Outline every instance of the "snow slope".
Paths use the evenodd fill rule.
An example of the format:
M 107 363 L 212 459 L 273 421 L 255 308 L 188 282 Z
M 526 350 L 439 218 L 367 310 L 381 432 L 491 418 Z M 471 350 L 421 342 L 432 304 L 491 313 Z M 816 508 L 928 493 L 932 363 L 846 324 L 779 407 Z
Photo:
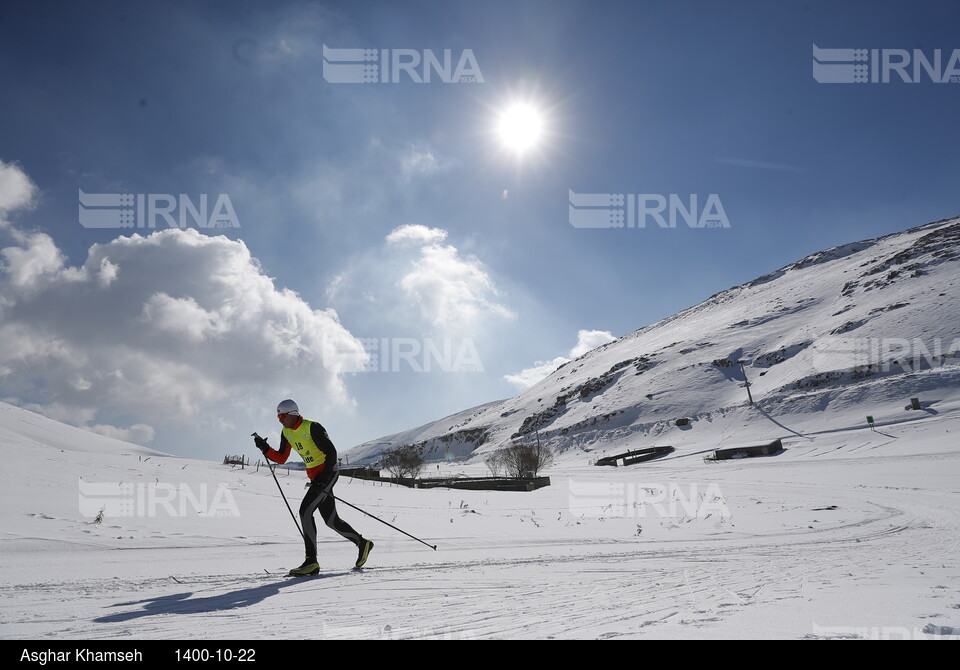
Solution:
M 943 338 L 957 332 L 955 243 L 928 235 L 955 235 L 956 220 L 816 255 L 585 355 L 519 397 L 477 408 L 406 434 L 412 442 L 453 435 L 435 446 L 458 446 L 469 462 L 430 464 L 446 474 L 484 475 L 482 455 L 527 425 L 560 449 L 549 487 L 526 493 L 410 489 L 341 478 L 336 495 L 438 547 L 435 551 L 342 504 L 340 514 L 376 544 L 366 570 L 353 572 L 354 546 L 320 527 L 320 576 L 298 581 L 282 574 L 302 560 L 303 547 L 276 484 L 295 508 L 304 492 L 304 472 L 279 470 L 276 483 L 267 470 L 172 457 L 53 422 L 21 409 L 0 404 L 0 520 L 0 638 L 7 640 L 181 640 L 521 638 L 525 639 L 864 638 L 954 639 L 960 637 L 960 403 L 954 358 L 899 369 L 853 370 L 847 349 L 823 335 L 851 321 L 863 338 Z M 590 465 L 601 453 L 671 443 L 677 451 L 657 460 L 620 469 Z M 782 438 L 785 450 L 776 455 L 716 462 L 703 460 L 716 447 Z M 711 363 L 724 358 L 744 360 L 759 406 L 747 406 L 738 368 Z M 278 427 L 251 425 L 249 430 L 275 436 Z M 905 410 L 909 397 L 920 397 L 923 410 Z M 686 429 L 673 425 L 679 415 L 694 419 Z M 478 427 L 489 433 L 478 449 Z
M 417 490 L 343 479 L 336 495 L 438 546 L 436 552 L 341 504 L 341 515 L 377 543 L 366 570 L 348 571 L 356 553 L 351 545 L 321 528 L 321 576 L 305 580 L 285 578 L 282 571 L 301 561 L 300 540 L 268 471 L 135 452 L 129 445 L 111 453 L 113 442 L 70 450 L 67 426 L 56 430 L 39 417 L 6 406 L 1 413 L 5 436 L 11 421 L 38 424 L 63 447 L 3 440 L 0 637 L 7 640 L 246 640 L 322 638 L 384 639 L 807 638 L 955 638 L 960 632 L 960 520 L 957 513 L 960 496 L 960 404 L 956 399 L 874 430 L 864 427 L 795 436 L 778 456 L 708 463 L 698 454 L 681 455 L 626 468 L 597 468 L 570 459 L 551 469 L 552 486 L 529 493 Z M 147 493 L 128 515 L 107 516 L 97 524 L 81 482 L 121 482 L 143 487 L 169 485 L 208 504 L 157 494 L 152 507 Z M 279 472 L 278 481 L 294 504 L 303 491 L 304 474 Z
M 349 450 L 350 463 L 374 462 L 382 450 L 403 444 L 421 445 L 426 458 L 471 458 L 474 463 L 515 439 L 530 440 L 535 436 L 561 453 L 573 450 L 594 457 L 665 443 L 684 449 L 716 448 L 730 439 L 773 438 L 791 434 L 778 421 L 808 431 L 823 424 L 860 425 L 868 414 L 886 414 L 922 391 L 941 399 L 960 386 L 960 218 L 925 225 L 878 239 L 844 245 L 815 254 L 751 282 L 726 290 L 691 308 L 582 355 L 516 397 L 471 409 L 421 427 L 375 440 Z M 719 437 L 715 423 L 732 414 L 744 432 Z M 741 411 L 748 401 L 743 372 L 764 421 Z M 692 419 L 692 427 L 676 428 L 677 418 Z

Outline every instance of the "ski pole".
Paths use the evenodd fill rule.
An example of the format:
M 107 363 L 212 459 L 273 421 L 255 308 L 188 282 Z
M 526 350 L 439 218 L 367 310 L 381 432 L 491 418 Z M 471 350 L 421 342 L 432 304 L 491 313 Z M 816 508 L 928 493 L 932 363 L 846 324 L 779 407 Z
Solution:
M 304 538 L 303 532 L 302 532 L 294 514 L 276 477 L 274 470 L 274 466 L 268 464 L 268 466 L 281 494 L 282 497 L 300 534 L 302 539 Z M 251 436 L 260 437 L 255 431 Z
M 433 549 L 437 551 L 437 546 L 428 544 L 428 543 L 410 534 L 356 506 L 334 495 L 334 499 L 351 507 L 384 524 Z
M 280 491 L 286 505 L 302 538 L 304 538 L 303 533 L 289 504 L 276 477 L 274 470 L 274 466 L 269 466 L 274 479 Z

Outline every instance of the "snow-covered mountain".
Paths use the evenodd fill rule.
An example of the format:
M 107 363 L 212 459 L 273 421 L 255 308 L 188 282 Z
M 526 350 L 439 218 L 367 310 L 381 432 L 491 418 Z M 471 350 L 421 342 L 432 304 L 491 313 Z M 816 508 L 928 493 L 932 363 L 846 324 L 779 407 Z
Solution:
M 120 455 L 141 457 L 160 456 L 173 457 L 155 450 L 65 424 L 27 410 L 0 401 L 0 445 L 26 453 L 34 454 L 38 459 L 42 458 L 38 451 L 44 449 L 116 456 Z
M 868 414 L 881 418 L 902 410 L 911 397 L 949 394 L 960 387 L 960 263 L 960 217 L 922 225 L 900 233 L 823 250 L 750 282 L 716 294 L 704 302 L 591 351 L 564 365 L 528 390 L 512 398 L 478 406 L 423 426 L 361 444 L 347 452 L 350 463 L 374 462 L 382 450 L 405 444 L 420 445 L 428 461 L 444 458 L 479 462 L 486 454 L 515 440 L 538 437 L 563 455 L 591 451 L 586 460 L 625 449 L 667 444 L 706 449 L 731 441 L 787 436 L 828 423 L 834 426 L 863 424 Z M 690 425 L 676 426 L 678 418 L 690 419 Z M 756 405 L 750 407 L 745 379 Z

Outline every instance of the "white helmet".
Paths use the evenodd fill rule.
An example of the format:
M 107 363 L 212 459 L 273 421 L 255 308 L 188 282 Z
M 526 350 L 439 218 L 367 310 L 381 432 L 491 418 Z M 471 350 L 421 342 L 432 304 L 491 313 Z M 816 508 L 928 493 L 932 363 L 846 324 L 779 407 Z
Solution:
M 287 414 L 297 416 L 299 416 L 299 409 L 296 403 L 291 399 L 285 399 L 277 406 L 277 414 Z

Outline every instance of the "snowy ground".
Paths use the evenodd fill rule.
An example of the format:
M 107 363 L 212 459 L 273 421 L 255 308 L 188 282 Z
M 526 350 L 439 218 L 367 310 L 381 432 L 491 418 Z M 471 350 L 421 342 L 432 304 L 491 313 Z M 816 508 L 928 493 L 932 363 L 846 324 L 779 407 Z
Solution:
M 748 407 L 690 431 L 687 442 L 666 458 L 625 468 L 590 467 L 582 453 L 551 467 L 552 486 L 530 493 L 413 490 L 342 478 L 336 495 L 438 546 L 436 552 L 343 505 L 341 515 L 377 543 L 366 570 L 353 573 L 354 547 L 321 527 L 321 576 L 299 581 L 282 574 L 302 560 L 301 542 L 269 471 L 174 458 L 70 428 L 7 405 L 0 405 L 0 439 L 3 531 L 0 537 L 0 638 L 11 640 L 254 640 L 282 638 L 523 638 L 527 639 L 668 638 L 867 638 L 958 639 L 960 633 L 960 398 L 951 398 L 923 411 L 895 412 L 871 431 L 855 416 L 833 416 L 831 426 L 805 418 L 769 421 Z M 746 444 L 782 436 L 786 450 L 775 456 L 709 463 L 702 459 L 720 441 L 735 445 L 734 435 Z M 303 472 L 277 473 L 295 510 L 306 481 Z M 120 508 L 91 484 L 111 484 L 126 495 Z M 99 524 L 93 517 L 100 508 L 108 512 Z

